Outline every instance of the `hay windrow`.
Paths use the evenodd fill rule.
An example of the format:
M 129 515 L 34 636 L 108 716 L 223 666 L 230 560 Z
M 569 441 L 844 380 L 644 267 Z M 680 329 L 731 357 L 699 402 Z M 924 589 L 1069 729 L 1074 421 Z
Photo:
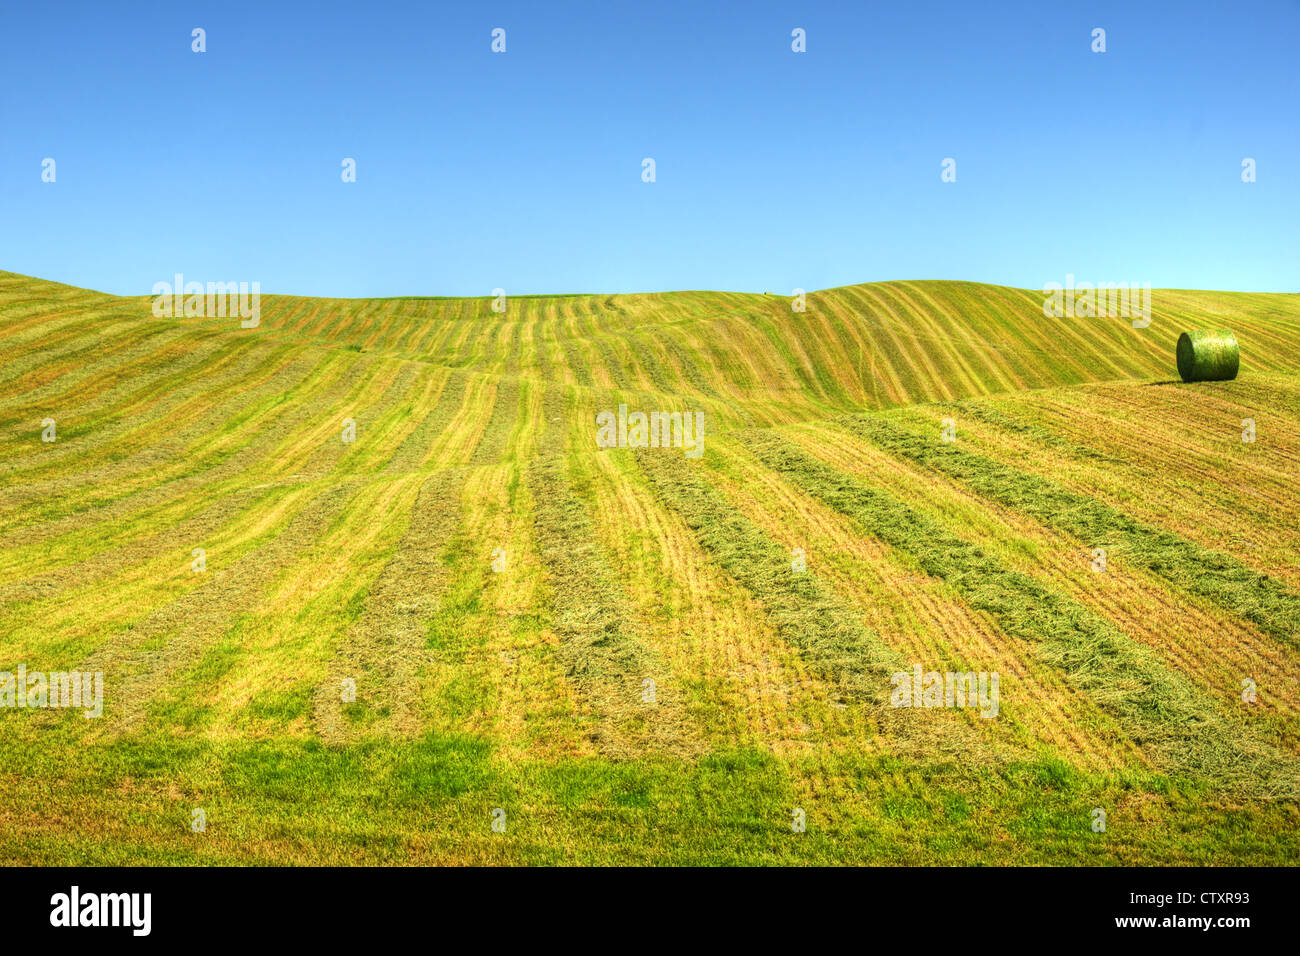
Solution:
M 560 640 L 558 651 L 566 663 L 567 675 L 593 712 L 592 738 L 602 753 L 622 758 L 649 749 L 690 754 L 696 747 L 687 729 L 681 698 L 664 678 L 668 671 L 663 662 L 627 624 L 631 619 L 611 566 L 597 543 L 598 537 L 588 504 L 576 493 L 567 473 L 564 438 L 568 419 L 565 400 L 558 386 L 546 390 L 542 402 L 545 431 L 539 443 L 538 454 L 526 470 L 526 479 L 535 502 L 534 529 L 540 558 L 551 593 L 551 625 Z M 656 680 L 656 701 L 652 706 L 642 701 L 644 679 Z
M 656 449 L 637 451 L 637 460 L 665 505 L 678 512 L 696 534 L 703 547 L 717 559 L 720 566 L 764 603 L 779 634 L 848 698 L 879 705 L 887 704 L 890 674 L 906 668 L 902 658 L 862 625 L 856 616 L 829 593 L 812 574 L 793 571 L 789 553 L 739 513 L 698 473 L 698 466 L 679 455 L 667 455 Z
M 1296 764 L 1218 715 L 1209 701 L 1182 675 L 1167 669 L 1150 653 L 1083 606 L 1026 575 L 1003 567 L 998 561 L 891 496 L 830 468 L 773 433 L 747 432 L 737 437 L 761 460 L 837 510 L 857 520 L 865 531 L 914 556 L 926 572 L 950 582 L 976 609 L 990 613 L 1009 632 L 1035 645 L 1046 662 L 1061 669 L 1071 681 L 1121 722 L 1138 743 L 1150 749 L 1167 768 L 1219 781 L 1242 793 L 1273 796 L 1298 794 Z
M 962 482 L 986 498 L 1026 514 L 1051 527 L 1098 546 L 1120 548 L 1129 562 L 1156 574 L 1177 587 L 1242 617 L 1290 648 L 1300 647 L 1300 595 L 1278 580 L 1250 569 L 1226 554 L 1200 546 L 1169 531 L 1145 525 L 1105 503 L 1018 468 L 913 433 L 882 417 L 850 416 L 838 421 L 882 449 Z
M 501 378 L 497 384 L 492 414 L 470 460 L 470 465 L 489 464 L 499 464 L 507 448 L 509 437 L 521 415 L 520 392 L 518 381 L 512 378 Z
M 315 730 L 327 742 L 342 742 L 355 737 L 354 730 L 371 729 L 351 726 L 346 722 L 340 689 L 343 679 L 354 679 L 360 710 L 365 716 L 384 715 L 384 726 L 397 736 L 414 736 L 424 725 L 420 711 L 420 678 L 428 663 L 427 628 L 449 584 L 447 569 L 439 557 L 460 521 L 459 506 L 461 489 L 465 481 L 464 469 L 445 469 L 422 482 L 406 529 L 380 574 L 367 593 L 362 615 L 330 660 L 330 677 L 317 688 L 313 703 Z

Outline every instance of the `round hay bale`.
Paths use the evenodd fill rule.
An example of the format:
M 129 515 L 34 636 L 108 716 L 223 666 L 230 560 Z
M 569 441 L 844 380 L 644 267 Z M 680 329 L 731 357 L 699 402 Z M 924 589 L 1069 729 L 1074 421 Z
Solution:
M 1179 337 L 1176 348 L 1176 358 L 1179 375 L 1184 382 L 1233 380 L 1236 376 L 1239 368 L 1239 346 L 1234 334 L 1226 329 L 1213 330 L 1196 330 L 1184 332 Z

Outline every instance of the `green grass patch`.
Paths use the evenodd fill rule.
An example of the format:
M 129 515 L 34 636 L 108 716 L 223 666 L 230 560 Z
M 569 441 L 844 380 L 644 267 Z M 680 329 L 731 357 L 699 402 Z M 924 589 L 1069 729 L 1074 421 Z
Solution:
M 1063 770 L 1051 758 L 980 767 L 848 754 L 825 754 L 788 762 L 752 749 L 718 749 L 689 762 L 659 757 L 631 763 L 599 757 L 507 763 L 475 736 L 430 734 L 409 742 L 371 741 L 338 748 L 300 740 L 195 741 L 154 734 L 91 749 L 73 763 L 37 741 L 15 747 L 0 775 L 0 815 L 20 816 L 28 826 L 0 830 L 0 859 L 14 864 L 113 865 L 133 860 L 155 864 L 382 864 L 460 862 L 542 865 L 1039 864 L 1113 865 L 1214 864 L 1231 845 L 1234 861 L 1247 865 L 1287 864 L 1300 852 L 1300 815 L 1293 803 L 1240 806 L 1218 802 L 1201 789 L 1147 774 L 1102 775 Z M 800 792 L 795 782 L 815 774 L 822 782 L 815 796 Z M 190 831 L 193 808 L 207 813 L 206 832 Z M 1106 832 L 1092 832 L 1094 810 L 1106 811 Z M 796 808 L 806 815 L 806 832 L 791 827 Z M 504 831 L 491 830 L 496 810 L 504 813 Z

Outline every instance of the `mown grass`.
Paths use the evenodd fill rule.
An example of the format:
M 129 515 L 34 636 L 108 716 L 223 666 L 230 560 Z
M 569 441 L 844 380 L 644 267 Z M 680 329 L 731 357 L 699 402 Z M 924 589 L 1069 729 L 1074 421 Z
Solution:
M 1135 739 L 1158 754 L 1168 767 L 1196 778 L 1218 781 L 1244 794 L 1296 797 L 1300 766 L 1218 715 L 1209 701 L 1183 676 L 1164 667 L 1149 650 L 1136 644 L 1092 611 L 1025 574 L 1005 568 L 996 559 L 895 498 L 832 469 L 771 432 L 752 432 L 739 437 L 758 458 L 837 510 L 855 519 L 866 532 L 915 557 L 923 570 L 952 584 L 974 608 L 991 613 L 1005 630 L 1036 645 L 1045 659 L 1118 719 Z
M 538 551 L 550 592 L 549 623 L 559 637 L 559 651 L 566 663 L 566 676 L 577 687 L 589 707 L 593 742 L 604 752 L 629 754 L 627 738 L 648 738 L 672 749 L 690 748 L 689 741 L 682 738 L 680 701 L 667 686 L 657 687 L 654 703 L 643 700 L 643 682 L 667 671 L 644 641 L 630 630 L 622 592 L 599 545 L 589 506 L 573 488 L 565 455 L 566 399 L 562 391 L 553 385 L 543 394 L 543 418 L 546 428 L 526 477 L 535 503 L 534 524 Z
M 123 299 L 0 273 L 0 603 L 0 668 L 105 667 L 105 719 L 48 711 L 0 710 L 0 861 L 52 863 L 1294 863 L 1298 844 L 1294 765 L 1188 687 L 1177 660 L 1160 667 L 1102 616 L 1126 611 L 1062 597 L 1035 577 L 1033 548 L 1014 555 L 1015 573 L 965 540 L 983 497 L 1057 528 L 1067 519 L 1119 549 L 1139 545 L 1160 522 L 1125 524 L 1043 486 L 963 458 L 918 459 L 905 426 L 882 418 L 908 473 L 975 489 L 961 515 L 870 494 L 870 483 L 772 454 L 763 431 L 741 434 L 744 446 L 782 472 L 779 503 L 738 514 L 752 457 L 691 463 L 676 450 L 613 453 L 613 468 L 590 447 L 592 405 L 621 397 L 640 407 L 706 409 L 710 440 L 741 425 L 794 423 L 920 400 L 954 402 L 1000 390 L 1162 375 L 1176 325 L 1231 310 L 1244 354 L 1240 395 L 1250 395 L 1252 371 L 1293 367 L 1300 322 L 1296 297 L 1170 292 L 1146 336 L 1119 324 L 1044 321 L 1033 294 L 967 283 L 887 283 L 814 293 L 804 314 L 782 297 L 696 292 L 640 296 L 513 297 L 504 318 L 484 299 L 324 300 L 268 295 L 255 333 L 218 319 L 155 320 L 146 298 Z M 1120 722 L 1061 728 L 1072 705 L 1043 696 L 1041 725 L 1008 741 L 955 720 L 928 723 L 883 706 L 900 646 L 959 647 L 972 669 L 993 628 L 1015 637 L 992 649 L 1018 667 L 1060 672 Z M 850 520 L 898 552 L 898 567 L 942 577 L 950 585 L 912 589 L 906 638 L 864 605 L 884 593 L 845 586 L 876 542 L 794 572 L 777 523 L 815 501 L 814 536 L 825 553 Z M 1291 597 L 1222 566 L 1193 592 L 1195 553 L 1157 537 L 1151 560 L 1174 568 L 1173 589 L 1273 624 L 1278 655 L 1294 654 Z M 1066 454 L 1071 444 L 1042 421 L 1001 417 L 988 424 Z M 1109 773 L 1077 760 L 1069 743 L 1095 731 L 1124 762 Z M 936 594 L 962 611 L 973 632 L 948 636 L 927 602 Z M 193 546 L 208 548 L 207 578 L 188 570 Z M 58 444 L 38 441 L 44 415 L 59 420 Z M 208 832 L 189 832 L 191 808 L 208 810 Z M 495 545 L 511 555 L 507 574 L 489 570 Z M 357 702 L 339 699 L 341 677 L 358 678 Z M 342 418 L 359 422 L 357 443 L 339 442 Z M 808 833 L 790 830 L 794 807 L 807 810 Z M 1091 832 L 1093 809 L 1107 810 L 1108 833 Z M 1289 452 L 1270 448 L 1269 468 L 1285 468 Z M 490 830 L 495 807 L 507 813 L 505 833 Z M 657 701 L 642 700 L 644 678 L 657 680 Z
M 1226 554 L 1206 548 L 1166 530 L 1148 526 L 1098 500 L 1017 467 L 982 456 L 907 429 L 883 416 L 858 416 L 841 419 L 848 428 L 890 453 L 908 459 L 967 485 L 986 498 L 1029 515 L 1048 526 L 1122 555 L 1129 564 L 1151 571 L 1183 590 L 1201 597 L 1244 618 L 1292 649 L 1300 647 L 1300 596 L 1281 582 L 1251 569 Z
M 733 578 L 761 600 L 779 634 L 848 698 L 880 704 L 886 701 L 890 674 L 902 667 L 902 658 L 860 623 L 853 613 L 836 600 L 807 570 L 795 571 L 790 553 L 740 514 L 702 476 L 700 467 L 674 450 L 648 449 L 637 451 L 637 461 L 649 477 L 662 504 L 680 514 L 705 548 Z

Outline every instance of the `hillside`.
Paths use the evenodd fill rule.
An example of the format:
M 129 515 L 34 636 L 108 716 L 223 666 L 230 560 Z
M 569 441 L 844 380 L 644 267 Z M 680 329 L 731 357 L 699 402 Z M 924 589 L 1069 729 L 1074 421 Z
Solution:
M 148 297 L 117 297 L 0 272 L 0 669 L 103 671 L 104 716 L 0 708 L 0 860 L 28 862 L 1293 862 L 1297 853 L 1300 680 L 1300 295 L 1155 290 L 1149 329 L 1118 319 L 1048 319 L 1039 292 L 955 282 L 886 282 L 810 293 L 804 314 L 783 297 L 709 292 L 511 298 L 503 316 L 484 299 L 337 300 L 264 295 L 259 328 L 226 318 L 155 318 Z M 891 673 L 922 669 L 999 672 L 1000 713 L 889 707 Z M 596 447 L 596 415 L 623 404 L 635 411 L 704 412 L 703 452 Z M 1173 345 L 1182 329 L 1227 325 L 1242 343 L 1242 371 L 1234 383 L 1175 383 Z M 190 832 L 192 809 L 205 809 L 208 830 Z M 807 833 L 791 832 L 793 808 L 806 811 Z M 1107 832 L 1091 831 L 1093 809 L 1106 808 Z M 1258 440 L 1239 440 L 1248 417 Z

